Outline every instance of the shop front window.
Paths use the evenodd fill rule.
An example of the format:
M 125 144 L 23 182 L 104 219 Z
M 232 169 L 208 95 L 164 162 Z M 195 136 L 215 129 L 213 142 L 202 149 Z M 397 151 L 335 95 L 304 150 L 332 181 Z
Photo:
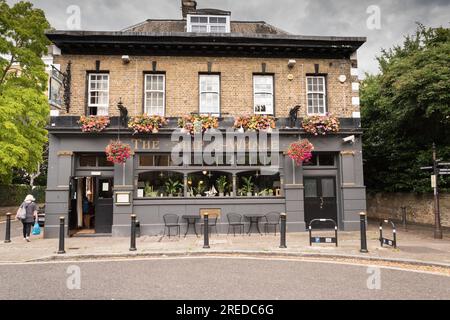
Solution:
M 261 175 L 259 171 L 250 171 L 241 173 L 237 174 L 238 187 L 238 191 L 237 189 L 238 196 L 266 196 L 271 197 L 280 195 L 280 190 L 281 186 L 279 173 L 272 175 Z
M 169 171 L 153 171 L 149 172 L 144 172 L 139 174 L 138 179 L 138 197 L 141 198 L 174 197 L 181 197 L 184 193 L 183 174 L 175 172 Z

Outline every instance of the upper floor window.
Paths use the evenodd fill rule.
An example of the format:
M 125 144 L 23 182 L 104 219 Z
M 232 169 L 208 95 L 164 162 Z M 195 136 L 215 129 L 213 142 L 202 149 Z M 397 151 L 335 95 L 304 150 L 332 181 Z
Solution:
M 323 115 L 327 112 L 326 101 L 326 82 L 324 76 L 307 76 L 307 110 L 308 114 L 319 114 Z
M 254 75 L 253 79 L 254 87 L 254 114 L 268 114 L 272 115 L 273 113 L 274 98 L 273 89 L 273 75 Z
M 199 95 L 200 93 L 199 102 L 199 113 L 218 115 L 220 114 L 220 75 L 200 75 L 199 80 Z
M 206 33 L 230 33 L 230 23 L 229 16 L 210 16 L 192 15 L 188 15 L 187 20 L 188 21 L 187 26 L 187 32 Z
M 164 115 L 165 97 L 165 74 L 146 74 L 145 77 L 145 99 L 144 112 L 150 115 Z
M 108 115 L 109 97 L 109 74 L 103 73 L 92 73 L 88 75 L 88 115 Z

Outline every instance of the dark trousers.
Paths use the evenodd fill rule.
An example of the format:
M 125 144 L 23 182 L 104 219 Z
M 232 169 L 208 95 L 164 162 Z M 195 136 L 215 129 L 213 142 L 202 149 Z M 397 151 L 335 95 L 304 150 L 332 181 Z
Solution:
M 32 227 L 34 223 L 32 222 L 23 222 L 22 220 L 23 226 L 23 237 L 25 238 L 30 236 Z

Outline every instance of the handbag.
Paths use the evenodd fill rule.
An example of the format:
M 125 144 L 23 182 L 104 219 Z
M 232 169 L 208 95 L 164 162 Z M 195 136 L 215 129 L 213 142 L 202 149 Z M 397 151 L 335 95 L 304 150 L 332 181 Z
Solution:
M 25 220 L 26 218 L 26 209 L 23 203 L 19 208 L 16 215 L 16 218 L 20 220 Z
M 33 227 L 32 231 L 32 235 L 40 235 L 41 230 L 39 225 L 37 221 L 36 221 Z

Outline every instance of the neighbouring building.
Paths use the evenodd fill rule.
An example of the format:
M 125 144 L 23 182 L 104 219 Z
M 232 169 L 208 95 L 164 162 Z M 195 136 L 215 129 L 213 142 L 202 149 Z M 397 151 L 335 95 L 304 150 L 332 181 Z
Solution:
M 124 236 L 130 233 L 130 214 L 136 214 L 140 222 L 140 233 L 149 235 L 162 234 L 164 227 L 163 216 L 168 213 L 182 215 L 199 213 L 200 209 L 220 209 L 219 232 L 228 232 L 227 213 L 245 214 L 287 212 L 288 231 L 305 231 L 309 222 L 315 218 L 333 218 L 341 230 L 355 230 L 359 228 L 359 212 L 366 209 L 361 147 L 362 130 L 360 126 L 358 73 L 356 51 L 367 39 L 359 37 L 337 37 L 293 35 L 263 21 L 233 21 L 231 12 L 214 9 L 198 9 L 196 1 L 182 0 L 182 19 L 148 20 L 120 31 L 48 31 L 47 36 L 54 45 L 54 63 L 61 72 L 55 81 L 61 93 L 53 97 L 54 105 L 49 126 L 49 164 L 46 197 L 46 216 L 45 237 L 58 236 L 59 216 L 65 216 L 69 234 L 97 233 Z M 244 163 L 237 163 L 233 155 L 228 154 L 214 163 L 174 163 L 171 154 L 175 143 L 171 139 L 179 118 L 192 113 L 206 114 L 219 117 L 219 129 L 223 135 L 243 135 L 239 130 L 233 131 L 234 117 L 246 114 L 274 115 L 279 148 L 278 170 L 270 171 L 261 159 L 254 161 L 244 154 Z M 130 118 L 140 114 L 160 115 L 168 118 L 168 125 L 154 133 L 136 134 L 124 125 L 118 105 L 125 107 Z M 299 125 L 304 117 L 329 114 L 339 117 L 340 132 L 314 137 Z M 312 161 L 299 167 L 284 153 L 291 143 L 306 138 L 315 146 Z M 132 147 L 132 156 L 122 165 L 108 162 L 105 155 L 105 147 L 118 137 Z M 77 120 L 88 115 L 109 116 L 110 125 L 100 133 L 83 133 Z M 223 176 L 227 183 L 220 194 L 215 194 L 218 179 Z M 292 125 L 290 116 L 295 106 L 299 106 L 297 123 Z M 243 188 L 246 179 L 251 188 Z M 168 183 L 178 191 L 172 192 Z

